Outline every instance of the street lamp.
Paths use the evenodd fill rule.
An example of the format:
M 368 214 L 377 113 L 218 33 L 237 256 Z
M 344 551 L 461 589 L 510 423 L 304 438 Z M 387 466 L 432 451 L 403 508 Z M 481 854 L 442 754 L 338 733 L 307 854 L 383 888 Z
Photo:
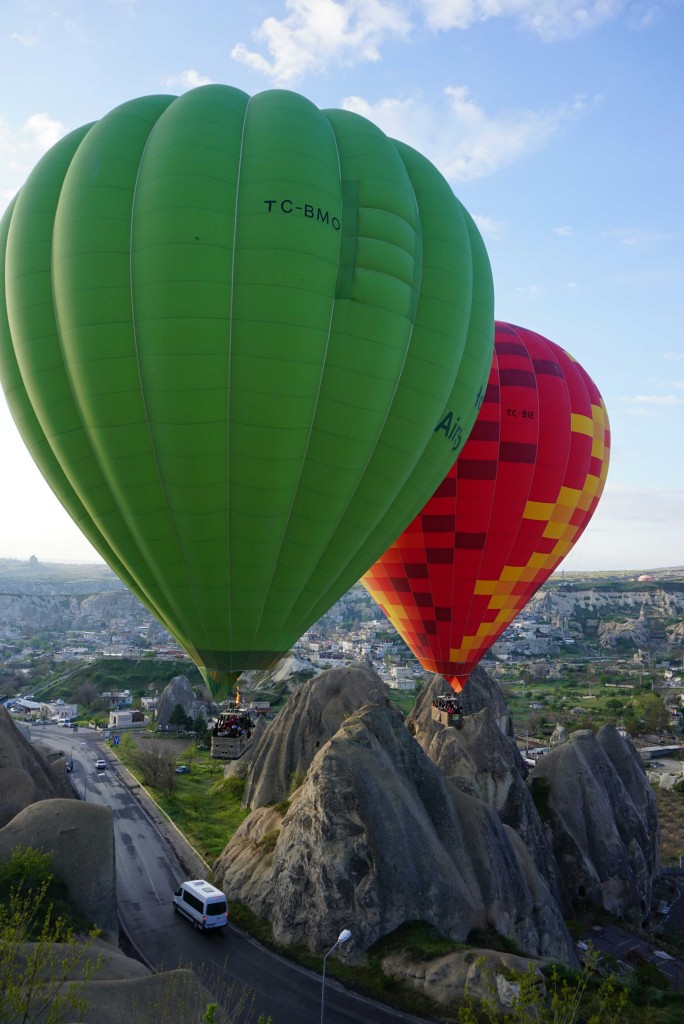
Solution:
M 329 955 L 339 946 L 346 942 L 351 938 L 352 934 L 349 929 L 344 929 L 340 934 L 336 942 L 326 954 L 323 959 L 322 987 L 321 1002 L 321 1009 L 320 1024 L 324 1024 L 325 987 L 326 979 L 326 962 Z

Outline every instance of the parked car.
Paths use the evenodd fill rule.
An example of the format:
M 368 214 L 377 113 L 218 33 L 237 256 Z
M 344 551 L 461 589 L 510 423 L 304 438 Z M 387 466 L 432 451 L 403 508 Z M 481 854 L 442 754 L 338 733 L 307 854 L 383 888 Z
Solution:
M 103 759 L 97 759 L 95 765 L 96 770 L 100 771 L 101 770 L 105 770 L 107 767 L 106 761 Z
M 177 774 L 186 774 L 190 772 L 190 770 L 189 766 L 185 765 L 179 765 L 175 770 Z

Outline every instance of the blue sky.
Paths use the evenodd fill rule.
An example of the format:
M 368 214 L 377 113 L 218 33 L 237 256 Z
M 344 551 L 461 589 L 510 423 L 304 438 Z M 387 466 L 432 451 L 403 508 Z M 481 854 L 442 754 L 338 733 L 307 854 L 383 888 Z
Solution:
M 497 317 L 535 330 L 564 347 L 584 365 L 602 392 L 611 418 L 613 449 L 608 483 L 594 520 L 563 566 L 569 570 L 623 568 L 643 569 L 684 564 L 684 219 L 682 197 L 684 150 L 683 0 L 555 0 L 266 0 L 237 4 L 198 0 L 3 0 L 0 11 L 0 213 L 44 151 L 69 129 L 98 118 L 120 102 L 147 93 L 177 93 L 206 82 L 223 82 L 253 93 L 276 87 L 296 89 L 322 107 L 345 107 L 368 116 L 389 134 L 417 147 L 439 167 L 481 228 L 493 267 Z M 4 485 L 0 514 L 0 557 L 89 560 L 97 557 L 53 497 L 26 453 L 0 398 L 0 463 Z

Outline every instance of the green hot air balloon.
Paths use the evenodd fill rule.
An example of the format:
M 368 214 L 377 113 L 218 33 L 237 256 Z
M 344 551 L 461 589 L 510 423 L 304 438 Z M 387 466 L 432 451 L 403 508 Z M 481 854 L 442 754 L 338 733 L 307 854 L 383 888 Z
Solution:
M 228 86 L 210 85 L 176 96 L 146 96 L 121 105 L 100 120 L 65 137 L 42 158 L 0 223 L 0 375 L 17 427 L 49 484 L 95 548 L 188 652 L 218 696 L 243 669 L 269 666 L 367 570 L 424 505 L 452 464 L 469 432 L 490 370 L 493 342 L 493 294 L 489 263 L 478 230 L 437 170 L 417 152 L 387 137 L 365 118 L 340 110 L 321 111 L 296 93 L 277 90 L 251 97 Z

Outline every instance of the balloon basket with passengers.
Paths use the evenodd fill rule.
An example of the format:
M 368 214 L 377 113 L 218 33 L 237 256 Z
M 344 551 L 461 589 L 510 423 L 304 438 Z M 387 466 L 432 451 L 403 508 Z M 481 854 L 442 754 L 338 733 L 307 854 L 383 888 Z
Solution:
M 439 695 L 433 700 L 432 709 L 432 720 L 444 726 L 461 729 L 463 725 L 464 712 L 459 700 L 453 695 Z
M 251 745 L 254 723 L 250 714 L 239 702 L 233 702 L 221 713 L 212 729 L 210 753 L 211 758 L 222 760 L 235 760 L 240 758 Z

